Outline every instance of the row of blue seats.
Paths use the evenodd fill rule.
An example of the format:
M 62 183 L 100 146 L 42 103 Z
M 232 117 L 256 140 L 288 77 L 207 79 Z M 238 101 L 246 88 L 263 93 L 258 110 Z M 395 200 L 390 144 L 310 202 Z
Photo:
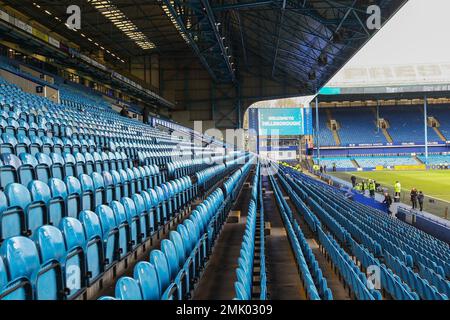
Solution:
M 304 255 L 309 268 L 313 277 L 314 282 L 321 298 L 325 300 L 333 300 L 333 296 L 331 291 L 328 287 L 327 281 L 324 277 L 321 269 L 301 229 L 297 220 L 293 215 L 289 206 L 285 202 L 285 207 L 286 213 L 291 221 L 295 233 Z M 299 213 L 306 215 L 313 215 L 311 211 L 305 206 L 303 202 L 293 191 L 285 179 L 282 175 L 278 175 L 278 179 L 279 179 L 283 188 L 289 195 Z
M 378 259 L 363 246 L 351 239 L 349 245 L 352 255 L 356 257 L 358 261 L 360 261 L 362 267 L 368 271 L 370 267 L 373 269 L 369 270 L 375 274 L 371 275 L 375 278 L 373 281 L 366 282 L 374 288 L 378 285 L 393 298 L 396 300 L 419 300 L 419 296 L 409 288 L 409 286 L 403 282 L 399 276 L 395 274 L 384 264 L 380 263 L 379 259 Z M 378 280 L 381 283 L 377 283 Z
M 408 239 L 404 239 L 407 225 L 401 225 L 396 221 L 391 222 L 392 218 L 384 222 L 371 219 L 364 215 L 359 215 L 348 207 L 346 208 L 338 208 L 348 221 L 352 221 L 361 228 L 363 228 L 372 238 L 377 240 L 382 245 L 384 249 L 397 256 L 409 266 L 412 267 L 415 263 L 418 268 L 418 264 L 423 264 L 435 271 L 443 277 L 448 270 L 449 254 L 448 245 L 442 243 L 436 239 L 432 239 L 429 235 L 424 235 L 419 232 L 411 233 L 412 229 L 408 226 Z M 376 250 L 377 246 L 374 247 L 366 242 L 367 247 L 377 254 L 380 250 Z M 393 225 L 385 231 L 386 223 Z M 386 218 L 377 213 L 377 217 L 382 217 L 381 221 Z M 341 205 L 345 206 L 347 204 L 343 203 Z M 336 206 L 336 200 L 334 202 Z
M 98 205 L 110 203 L 141 194 L 146 208 L 158 208 L 148 224 L 149 230 L 155 230 L 158 226 L 167 221 L 183 206 L 196 195 L 196 189 L 189 177 L 173 180 L 153 188 L 141 186 L 136 188 L 131 185 L 119 184 L 106 185 L 102 176 L 94 172 L 91 176 L 83 174 L 78 179 L 72 176 L 67 177 L 64 181 L 52 177 L 47 184 L 37 180 L 30 181 L 28 188 L 22 184 L 12 183 L 7 185 L 4 192 L 0 191 L 0 240 L 17 235 L 30 235 L 40 226 L 46 224 L 58 225 L 60 220 L 64 217 L 76 217 L 81 210 L 94 210 Z M 140 199 L 136 198 L 140 203 L 139 208 L 143 209 Z
M 23 299 L 70 299 L 77 296 L 117 262 L 133 252 L 149 237 L 156 232 L 156 228 L 152 227 L 153 213 L 160 208 L 162 204 L 152 203 L 146 191 L 132 195 L 132 199 L 125 197 L 120 201 L 113 201 L 108 205 L 97 205 L 95 212 L 84 210 L 77 214 L 78 218 L 64 217 L 60 220 L 59 229 L 51 225 L 40 226 L 30 238 L 19 236 L 10 237 L 4 241 L 0 249 L 0 299 L 14 300 Z M 206 242 L 211 238 L 204 236 L 197 238 L 202 230 L 218 233 L 219 229 L 216 224 L 222 224 L 226 217 L 218 215 L 218 208 L 224 204 L 222 189 L 216 189 L 191 215 L 191 219 L 170 233 L 170 240 L 177 244 L 177 257 L 181 260 L 181 252 L 192 252 L 191 257 L 186 263 L 188 273 L 182 282 L 186 285 L 193 285 L 190 279 L 194 279 L 206 256 Z M 173 272 L 174 262 L 174 253 L 167 239 L 162 246 L 164 252 L 170 254 L 171 260 L 164 260 L 155 249 L 151 260 L 157 268 L 162 282 L 155 282 L 149 271 L 142 266 L 140 274 L 150 280 L 147 284 L 154 287 L 156 283 L 164 286 L 164 276 Z M 183 292 L 183 284 L 179 282 L 178 292 Z M 192 200 L 193 195 L 189 195 L 187 201 Z M 214 220 L 207 224 L 207 218 Z M 155 294 L 151 291 L 146 292 L 150 294 Z
M 252 300 L 253 288 L 253 276 L 255 249 L 255 242 L 257 222 L 257 207 L 256 202 L 258 199 L 259 181 L 260 177 L 259 166 L 257 163 L 254 177 L 252 183 L 251 199 L 250 199 L 246 221 L 245 230 L 238 260 L 238 266 L 236 269 L 236 276 L 237 280 L 234 284 L 235 288 L 235 299 L 242 300 Z
M 62 156 L 54 153 L 47 155 L 42 153 L 38 153 L 34 156 L 27 153 L 21 153 L 18 157 L 12 154 L 0 154 L 0 191 L 8 184 L 13 182 L 27 184 L 31 180 L 37 179 L 46 182 L 51 178 L 63 179 L 69 176 L 78 176 L 82 174 L 90 175 L 95 172 L 100 173 L 108 172 L 112 180 L 122 181 L 122 184 L 129 180 L 132 184 L 136 181 L 141 181 L 146 185 L 152 186 L 160 184 L 166 181 L 166 175 L 155 165 L 134 167 L 128 160 L 121 161 L 113 160 L 115 161 L 107 160 L 108 161 L 95 160 L 88 154 L 76 153 L 74 157 L 72 154 L 64 153 Z
M 377 289 L 369 289 L 366 284 L 367 280 L 366 276 L 363 274 L 355 264 L 350 256 L 339 245 L 332 237 L 330 234 L 327 235 L 320 226 L 317 230 L 320 243 L 323 247 L 346 282 L 354 293 L 357 299 L 362 300 L 382 300 L 382 295 Z
M 161 250 L 155 249 L 151 251 L 149 262 L 140 262 L 135 267 L 133 277 L 121 277 L 115 285 L 115 297 L 102 296 L 98 299 L 102 300 L 118 299 L 123 300 L 181 300 L 190 298 L 193 287 L 194 281 L 200 277 L 213 244 L 213 239 L 217 236 L 220 228 L 214 227 L 218 219 L 221 225 L 225 220 L 224 213 L 228 211 L 228 204 L 232 202 L 231 195 L 225 196 L 221 188 L 218 188 L 200 204 L 182 224 L 178 225 L 177 230 L 169 232 L 169 238 L 161 241 Z M 240 174 L 248 173 L 248 169 Z M 238 188 L 238 183 L 233 186 Z
M 302 247 L 294 229 L 292 224 L 293 220 L 292 212 L 290 210 L 289 206 L 283 196 L 278 184 L 273 176 L 269 176 L 270 181 L 272 186 L 277 204 L 286 230 L 288 235 L 289 240 L 291 243 L 291 247 L 293 250 L 296 261 L 298 267 L 298 271 L 302 279 L 303 285 L 306 291 L 307 297 L 311 300 L 321 300 L 321 298 L 314 282 L 313 276 L 310 271 L 303 252 Z
M 413 265 L 413 257 L 410 255 L 406 255 L 404 251 L 397 247 L 395 243 L 399 243 L 399 237 L 405 237 L 399 234 L 395 237 L 391 237 L 388 232 L 381 228 L 374 230 L 373 226 L 377 224 L 375 219 L 370 219 L 365 215 L 358 214 L 354 212 L 350 205 L 346 206 L 346 201 L 343 196 L 339 197 L 333 195 L 328 187 L 320 189 L 313 186 L 318 183 L 304 185 L 305 190 L 309 187 L 315 188 L 308 193 L 312 197 L 323 199 L 322 204 L 330 210 L 334 212 L 334 216 L 340 220 L 350 232 L 353 237 L 362 243 L 372 252 L 378 256 L 383 255 L 387 261 L 398 262 L 393 270 L 397 274 L 405 281 L 411 284 L 411 289 L 415 290 L 423 299 L 440 299 L 443 295 L 438 293 L 427 281 L 420 278 L 418 274 L 414 273 L 411 268 Z M 382 224 L 384 229 L 390 223 L 389 232 L 393 232 L 394 228 L 399 222 L 389 220 Z M 445 286 L 442 286 L 442 282 L 438 282 L 438 287 L 446 293 Z M 399 290 L 403 290 L 401 286 L 391 288 L 391 291 L 396 290 L 398 295 Z M 372 225 L 372 228 L 367 224 L 362 222 L 362 218 Z M 326 199 L 333 202 L 328 204 L 324 202 Z M 337 211 L 330 207 L 333 205 L 339 210 Z M 433 277 L 430 282 L 439 281 Z M 353 241 L 349 236 L 345 241 Z M 433 250 L 429 252 L 444 253 L 442 252 Z M 432 270 L 422 265 L 422 267 L 434 272 Z M 358 208 L 365 209 L 358 204 Z M 408 248 L 412 251 L 412 246 Z M 434 267 L 439 270 L 438 266 Z M 443 279 L 441 274 L 439 277 Z M 345 215 L 345 218 L 340 215 Z
M 333 238 L 322 231 L 322 224 L 312 220 L 321 244 L 330 257 L 334 264 L 338 269 L 346 282 L 352 290 L 358 299 L 364 300 L 383 299 L 379 291 L 368 291 L 365 285 L 365 281 L 361 280 L 366 277 L 361 273 L 359 269 L 348 255 Z M 332 231 L 342 243 L 347 243 L 350 236 L 348 232 L 336 221 L 334 217 L 327 213 L 316 201 L 311 198 L 311 196 L 304 193 L 300 195 L 302 201 L 306 201 L 311 207 L 312 211 L 307 208 L 303 207 L 303 209 L 307 209 L 308 215 L 317 214 L 320 220 L 326 225 L 328 229 Z
M 33 135 L 29 136 L 20 133 L 16 135 L 8 133 L 2 133 L 0 136 L 0 153 L 13 153 L 17 155 L 23 152 L 31 153 L 34 154 L 38 152 L 42 152 L 48 154 L 52 152 L 60 154 L 64 152 L 70 153 L 81 152 L 83 153 L 88 152 L 94 152 L 99 151 L 96 145 L 93 141 L 87 141 L 83 139 L 80 141 L 74 138 L 65 138 L 41 136 Z M 121 158 L 126 155 L 124 153 Z

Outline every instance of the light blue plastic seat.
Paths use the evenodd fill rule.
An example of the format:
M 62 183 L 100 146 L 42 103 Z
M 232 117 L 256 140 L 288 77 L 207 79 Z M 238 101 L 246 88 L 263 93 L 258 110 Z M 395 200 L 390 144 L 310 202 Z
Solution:
M 143 300 L 143 299 L 140 286 L 138 282 L 134 279 L 130 277 L 121 277 L 117 282 L 115 288 L 115 297 L 121 300 Z

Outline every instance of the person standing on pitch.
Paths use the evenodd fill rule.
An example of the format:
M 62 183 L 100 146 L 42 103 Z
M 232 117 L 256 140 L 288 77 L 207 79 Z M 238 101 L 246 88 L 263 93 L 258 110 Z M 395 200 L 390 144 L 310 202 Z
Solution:
M 419 191 L 418 196 L 417 194 L 417 198 L 419 205 L 420 211 L 423 211 L 424 195 L 422 191 Z
M 394 193 L 395 191 L 394 197 L 394 201 L 396 202 L 400 202 L 401 186 L 400 182 L 398 181 L 397 180 L 394 186 Z

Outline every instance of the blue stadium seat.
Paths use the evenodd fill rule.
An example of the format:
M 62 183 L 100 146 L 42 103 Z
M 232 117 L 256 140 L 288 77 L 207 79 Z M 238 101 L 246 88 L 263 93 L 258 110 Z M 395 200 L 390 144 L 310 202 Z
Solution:
M 81 201 L 82 190 L 80 181 L 76 178 L 72 176 L 67 176 L 65 179 L 65 183 L 67 188 L 66 211 L 66 216 L 77 218 L 78 214 L 81 210 L 82 206 Z
M 99 217 L 101 225 L 104 252 L 105 270 L 109 269 L 112 266 L 118 261 L 119 253 L 119 232 L 113 210 L 109 206 L 101 205 L 96 208 L 96 213 Z
M 130 277 L 121 277 L 117 282 L 115 288 L 115 295 L 117 299 L 124 300 L 143 300 L 141 289 L 138 282 L 134 279 Z
M 71 153 L 65 152 L 63 152 L 62 156 L 64 160 L 64 168 L 65 176 L 77 176 L 76 167 L 76 161 L 74 157 Z
M 27 236 L 31 235 L 37 228 L 41 226 L 52 222 L 49 218 L 48 208 L 52 198 L 51 191 L 48 185 L 40 181 L 36 180 L 32 181 L 28 184 L 28 189 L 30 193 L 32 202 L 28 205 L 26 214 Z
M 67 198 L 68 196 L 66 184 L 62 180 L 55 178 L 51 178 L 48 183 L 50 190 L 51 194 L 51 198 L 47 205 L 48 207 L 48 211 L 49 223 L 55 226 L 59 225 L 61 219 L 67 215 Z
M 19 160 L 20 158 L 22 164 L 21 165 L 18 169 L 18 174 L 19 182 L 24 185 L 28 185 L 28 183 L 32 181 L 37 179 L 36 170 L 35 172 L 37 165 L 38 167 L 38 163 L 35 157 L 34 158 L 31 154 L 25 153 L 21 153 L 19 156 Z
M 40 292 L 36 292 L 38 299 L 49 300 L 59 300 L 65 298 L 71 294 L 73 288 L 76 292 L 81 286 L 81 276 L 80 271 L 72 277 L 66 277 L 66 260 L 67 254 L 63 236 L 60 230 L 53 226 L 42 226 L 34 233 L 33 238 L 39 253 L 41 268 L 46 271 L 42 276 L 42 289 Z
M 22 163 L 18 157 L 13 154 L 8 153 L 4 154 L 0 154 L 0 189 L 4 189 L 7 185 L 11 183 L 15 183 L 19 182 L 18 171 Z
M 121 202 L 115 201 L 110 202 L 110 206 L 113 211 L 119 235 L 118 244 L 119 242 L 118 250 L 120 258 L 121 259 L 129 254 L 129 250 L 133 245 L 131 241 L 131 233 L 124 207 Z
M 104 270 L 104 251 L 103 242 L 102 225 L 98 215 L 93 212 L 89 211 L 82 211 L 79 217 L 82 224 L 84 228 L 84 232 L 86 243 L 86 250 L 87 270 L 88 284 L 92 283 L 97 280 Z
M 15 154 L 17 142 L 17 139 L 15 138 L 14 133 L 3 133 L 2 135 L 1 133 L 2 142 L 0 145 L 0 153 L 7 154 Z
M 66 176 L 70 176 L 72 172 L 69 169 L 69 172 L 66 172 L 65 162 L 61 154 L 55 153 L 51 152 L 53 153 L 50 153 L 50 157 L 52 162 L 50 167 L 51 169 L 51 175 L 53 178 L 57 178 L 63 180 Z
M 61 174 L 59 178 L 58 175 L 52 175 L 52 171 L 51 171 L 53 164 L 53 163 L 49 155 L 42 153 L 39 152 L 35 154 L 35 157 L 38 163 L 36 167 L 35 168 L 36 175 L 36 179 L 41 181 L 45 183 L 48 183 L 49 179 L 53 176 L 56 178 L 62 179 L 63 174 Z
M 159 285 L 157 272 L 155 266 L 148 262 L 138 262 L 134 268 L 134 272 L 133 276 L 139 284 L 141 289 L 143 300 L 159 300 L 161 297 L 161 293 Z
M 1 300 L 30 300 L 36 298 L 46 298 L 40 293 L 45 293 L 53 289 L 50 282 L 45 273 L 39 273 L 40 267 L 39 255 L 36 247 L 33 241 L 28 238 L 19 236 L 17 237 L 12 237 L 4 241 L 0 248 L 1 257 L 4 262 L 5 266 L 8 271 L 8 282 L 0 295 Z M 53 292 L 49 292 L 48 296 Z
M 94 184 L 91 177 L 88 175 L 84 174 L 80 174 L 78 177 L 79 180 L 81 185 L 81 210 L 93 210 L 95 207 L 95 203 L 94 199 L 95 193 Z
M 125 197 L 120 200 L 124 208 L 130 232 L 131 250 L 135 250 L 135 248 L 139 245 L 141 241 L 140 232 L 140 225 L 139 216 L 136 210 L 136 207 L 134 202 L 131 198 Z
M 19 155 L 22 153 L 31 153 L 30 151 L 31 141 L 26 135 L 22 134 L 18 134 L 17 137 L 17 143 L 15 147 L 15 154 Z
M 170 298 L 174 293 L 176 291 L 176 287 L 173 285 L 171 285 L 171 272 L 165 255 L 162 251 L 158 250 L 152 250 L 150 254 L 150 263 L 154 265 L 155 267 L 158 279 L 159 291 L 162 292 L 162 299 Z
M 10 237 L 22 235 L 26 234 L 27 230 L 25 217 L 28 207 L 31 202 L 31 197 L 27 188 L 20 184 L 12 183 L 6 186 L 4 193 L 8 206 L 1 213 L 0 220 L 1 222 L 0 239 L 6 239 Z

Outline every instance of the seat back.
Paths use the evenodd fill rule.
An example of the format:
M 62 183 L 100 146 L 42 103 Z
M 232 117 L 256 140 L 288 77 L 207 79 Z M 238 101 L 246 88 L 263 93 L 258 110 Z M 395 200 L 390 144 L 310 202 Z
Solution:
M 62 219 L 59 227 L 62 232 L 65 242 L 67 255 L 65 265 L 65 272 L 66 286 L 70 291 L 66 292 L 69 299 L 75 295 L 86 286 L 86 252 L 86 241 L 82 223 L 77 219 L 69 217 L 66 217 Z
M 35 298 L 34 288 L 40 267 L 39 255 L 35 244 L 31 239 L 20 236 L 14 237 L 5 240 L 0 248 L 0 255 L 8 271 L 9 277 L 8 290 L 1 299 L 8 300 L 27 300 Z
M 133 276 L 139 284 L 141 289 L 143 300 L 160 300 L 161 296 L 158 279 L 158 277 L 155 266 L 148 262 L 138 262 L 134 268 L 134 272 Z
M 51 193 L 51 199 L 48 203 L 48 216 L 49 222 L 53 225 L 58 226 L 62 218 L 67 215 L 67 208 L 66 203 L 68 195 L 67 190 L 66 184 L 61 180 L 57 178 L 51 178 L 48 183 Z
M 150 254 L 150 263 L 154 265 L 158 276 L 159 291 L 162 293 L 166 290 L 170 283 L 171 277 L 171 272 L 165 255 L 162 251 L 158 250 L 153 250 Z
M 142 296 L 141 289 L 138 282 L 134 279 L 130 277 L 121 277 L 117 282 L 115 288 L 115 297 L 121 300 L 143 300 Z
M 20 184 L 16 183 L 12 183 L 6 186 L 4 193 L 9 207 L 0 214 L 0 234 L 2 239 L 5 239 L 9 237 L 22 235 L 26 233 L 27 229 L 26 224 L 25 214 L 28 206 L 31 202 L 31 197 L 27 188 Z
M 28 234 L 32 234 L 37 228 L 49 222 L 48 215 L 48 204 L 51 198 L 51 193 L 50 189 L 47 184 L 37 180 L 30 182 L 28 186 L 32 201 L 28 207 L 25 215 Z
M 39 252 L 41 268 L 36 285 L 36 299 L 41 300 L 58 300 L 63 298 L 63 289 L 65 288 L 64 279 L 64 268 L 66 256 L 66 250 L 63 236 L 60 230 L 53 226 L 46 225 L 37 229 L 33 236 L 35 242 Z

